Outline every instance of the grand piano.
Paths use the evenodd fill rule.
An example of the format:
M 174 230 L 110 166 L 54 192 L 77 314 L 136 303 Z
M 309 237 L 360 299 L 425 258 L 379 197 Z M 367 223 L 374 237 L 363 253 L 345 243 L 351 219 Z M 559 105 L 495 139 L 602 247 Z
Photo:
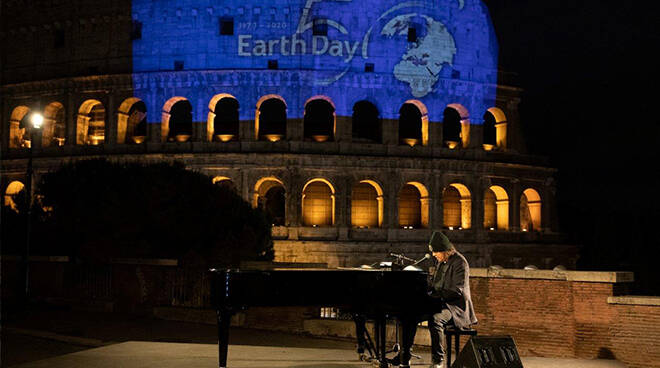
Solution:
M 227 368 L 227 357 L 230 319 L 233 314 L 249 307 L 280 306 L 304 306 L 335 307 L 373 319 L 375 323 L 375 350 L 380 367 L 387 367 L 385 344 L 386 320 L 390 318 L 399 318 L 421 314 L 428 305 L 427 286 L 427 273 L 419 271 L 372 269 L 280 269 L 259 271 L 255 270 L 225 270 L 211 269 L 211 291 L 212 301 L 217 311 L 218 331 L 219 368 Z

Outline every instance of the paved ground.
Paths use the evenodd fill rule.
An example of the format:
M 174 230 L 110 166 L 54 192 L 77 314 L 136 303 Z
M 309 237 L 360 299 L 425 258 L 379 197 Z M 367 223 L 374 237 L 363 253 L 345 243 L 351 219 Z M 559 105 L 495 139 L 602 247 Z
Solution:
M 129 367 L 147 368 L 152 367 L 164 368 L 199 367 L 217 367 L 217 346 L 208 344 L 139 342 L 130 341 L 86 350 L 23 364 L 16 366 L 22 368 L 79 368 L 96 367 L 100 368 Z M 270 346 L 230 345 L 228 366 L 236 368 L 271 368 L 286 367 L 309 368 L 371 368 L 371 363 L 359 362 L 352 350 L 344 349 L 310 348 Z M 524 358 L 523 363 L 525 368 L 613 368 L 622 366 L 613 361 L 589 361 L 570 359 Z M 415 366 L 428 366 L 428 354 L 423 353 L 423 359 L 413 362 Z
M 103 367 L 160 367 L 217 367 L 216 327 L 209 325 L 166 321 L 128 315 L 39 309 L 2 316 L 2 367 L 47 367 L 52 368 Z M 371 367 L 369 363 L 359 362 L 354 351 L 354 342 L 347 340 L 314 338 L 282 333 L 242 329 L 232 329 L 230 337 L 229 367 L 291 367 L 310 368 Z M 523 358 L 524 368 L 619 368 L 624 366 L 618 362 L 609 360 L 587 360 L 540 358 Z M 430 359 L 428 349 L 418 349 L 422 359 L 413 362 L 417 367 L 428 366 Z

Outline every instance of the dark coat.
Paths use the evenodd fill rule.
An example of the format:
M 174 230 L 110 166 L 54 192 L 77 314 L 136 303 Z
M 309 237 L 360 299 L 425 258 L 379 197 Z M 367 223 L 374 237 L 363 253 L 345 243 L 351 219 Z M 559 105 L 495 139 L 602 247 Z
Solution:
M 447 259 L 445 277 L 440 277 L 441 264 L 437 265 L 435 274 L 430 286 L 430 296 L 435 299 L 443 302 L 451 312 L 454 323 L 458 328 L 463 329 L 469 328 L 471 324 L 476 324 L 477 320 L 471 298 L 469 279 L 469 264 L 461 253 L 457 252 Z

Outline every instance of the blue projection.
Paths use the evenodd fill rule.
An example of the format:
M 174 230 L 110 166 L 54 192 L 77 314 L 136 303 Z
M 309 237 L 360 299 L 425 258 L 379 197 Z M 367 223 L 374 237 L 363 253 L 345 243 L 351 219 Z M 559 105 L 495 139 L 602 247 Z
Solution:
M 494 106 L 497 77 L 497 42 L 487 8 L 480 0 L 429 0 L 407 1 L 385 0 L 191 0 L 183 2 L 150 0 L 133 0 L 132 11 L 134 21 L 142 23 L 142 37 L 132 42 L 135 97 L 154 102 L 148 109 L 148 121 L 159 122 L 163 104 L 171 97 L 180 96 L 192 101 L 194 121 L 205 121 L 210 99 L 220 93 L 230 94 L 240 102 L 240 120 L 254 119 L 255 106 L 260 97 L 271 94 L 279 95 L 285 100 L 289 118 L 302 118 L 305 103 L 310 97 L 324 95 L 333 101 L 337 115 L 351 116 L 354 103 L 366 99 L 378 107 L 383 118 L 397 119 L 401 105 L 411 99 L 421 101 L 427 108 L 430 121 L 440 122 L 447 104 L 460 104 L 468 110 L 473 124 L 482 124 L 481 117 L 488 108 Z M 187 73 L 170 73 L 176 65 Z

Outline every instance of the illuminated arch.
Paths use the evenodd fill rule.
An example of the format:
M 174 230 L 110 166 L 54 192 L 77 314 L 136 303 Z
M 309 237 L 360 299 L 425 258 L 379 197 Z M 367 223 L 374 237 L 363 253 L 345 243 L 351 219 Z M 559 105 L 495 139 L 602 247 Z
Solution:
M 406 101 L 401 107 L 399 111 L 399 141 L 403 144 L 407 144 L 411 146 L 419 144 L 424 146 L 428 145 L 429 130 L 428 119 L 428 110 L 422 102 L 417 100 L 412 99 Z M 416 122 L 408 122 L 409 119 L 419 120 L 419 126 L 410 127 L 405 125 L 413 123 L 416 124 Z M 406 115 L 415 114 L 415 108 L 419 116 L 410 116 L 404 117 L 404 113 Z M 414 109 L 410 109 L 411 105 Z
M 443 194 L 443 226 L 451 230 L 456 229 L 467 229 L 471 228 L 471 194 L 469 190 L 464 184 L 457 183 L 453 183 L 444 189 Z
M 212 183 L 218 185 L 228 188 L 236 192 L 238 190 L 237 189 L 232 179 L 228 177 L 224 176 L 216 176 L 212 178 Z
M 286 210 L 286 192 L 283 183 L 280 179 L 273 177 L 266 177 L 258 180 L 254 187 L 253 204 L 255 208 L 261 208 L 268 216 L 271 220 L 273 226 L 285 226 Z
M 529 188 L 524 190 L 520 202 L 520 227 L 522 231 L 541 231 L 541 212 L 542 202 L 539 194 L 535 189 Z
M 23 147 L 24 143 L 25 128 L 21 127 L 21 123 L 27 116 L 30 109 L 26 106 L 18 106 L 13 109 L 10 117 L 9 136 L 9 148 L 19 148 Z
M 336 109 L 336 107 L 334 103 L 330 97 L 323 95 L 316 95 L 311 97 L 306 100 L 304 105 L 306 105 L 311 102 L 315 100 L 323 100 L 327 102 L 331 105 L 333 109 Z
M 383 191 L 379 184 L 372 180 L 362 180 L 353 187 L 351 197 L 351 223 L 353 227 L 381 227 L 383 222 L 384 203 L 383 198 Z
M 329 97 L 322 95 L 318 95 L 310 98 L 306 101 L 304 106 L 303 133 L 304 138 L 313 139 L 314 141 L 321 142 L 328 140 L 334 140 L 336 132 L 336 109 L 334 103 Z
M 126 143 L 143 143 L 146 139 L 146 104 L 140 99 L 135 97 L 131 97 L 124 100 L 118 109 L 117 143 L 121 144 Z
M 167 112 L 167 141 L 186 142 L 192 137 L 193 113 L 193 107 L 191 103 L 187 98 L 175 97 L 168 101 L 165 106 L 170 108 L 167 110 L 163 110 Z M 167 104 L 172 101 L 171 105 Z
M 62 103 L 55 101 L 47 105 L 44 110 L 44 121 L 42 129 L 42 146 L 47 147 L 52 145 L 63 146 L 66 138 L 66 123 L 65 110 Z
M 261 178 L 256 182 L 254 186 L 253 202 L 252 204 L 254 208 L 258 207 L 258 203 L 259 197 L 265 194 L 265 192 L 272 188 L 273 186 L 278 185 L 284 186 L 283 181 L 273 176 L 265 177 Z
M 218 139 L 221 141 L 229 141 L 238 137 L 238 113 L 239 105 L 236 97 L 227 93 L 221 93 L 215 95 L 210 101 L 208 106 L 209 110 L 207 120 L 207 141 L 213 141 L 214 135 L 219 135 Z M 225 98 L 236 101 L 235 129 L 233 126 L 226 132 L 216 132 L 216 111 L 218 103 Z
M 105 138 L 106 116 L 105 108 L 100 101 L 93 99 L 88 99 L 82 103 L 78 111 L 76 130 L 76 144 L 81 145 L 96 145 L 104 142 Z
M 399 206 L 399 226 L 405 228 L 427 228 L 429 224 L 429 193 L 426 187 L 422 184 L 418 182 L 408 182 L 403 186 L 399 192 L 399 196 L 398 200 Z
M 332 226 L 335 222 L 335 190 L 331 183 L 327 180 L 322 178 L 316 178 L 307 182 L 303 188 L 302 195 L 302 222 L 304 226 Z
M 170 135 L 170 128 L 171 110 L 174 105 L 178 102 L 183 101 L 188 101 L 187 98 L 179 96 L 175 96 L 166 101 L 164 105 L 162 110 L 161 131 L 161 142 L 167 142 L 168 138 Z
M 375 104 L 367 100 L 360 100 L 353 105 L 352 124 L 352 140 L 357 142 L 362 141 L 377 143 L 382 143 L 382 129 L 379 109 Z
M 496 107 L 492 107 L 486 111 L 494 117 L 495 139 L 495 146 L 498 148 L 503 149 L 507 148 L 507 127 L 508 125 L 506 116 L 502 110 Z
M 499 186 L 492 186 L 485 190 L 484 199 L 484 228 L 489 229 L 508 230 L 509 226 L 509 198 L 505 189 Z
M 23 183 L 19 181 L 12 181 L 5 190 L 4 199 L 4 206 L 10 207 L 13 211 L 18 212 L 19 210 L 15 198 L 21 191 L 25 190 L 25 187 Z
M 445 144 L 450 148 L 456 148 L 459 141 L 462 145 L 462 147 L 468 147 L 470 134 L 470 127 L 469 112 L 463 105 L 456 103 L 448 104 L 445 110 L 443 122 L 443 139 Z M 460 127 L 454 127 L 448 124 L 452 123 L 444 121 L 448 117 L 448 109 L 451 109 L 455 111 L 457 115 L 457 119 L 460 123 Z M 458 137 L 454 129 L 459 129 Z M 454 140 L 458 138 L 458 141 Z
M 264 96 L 263 96 L 257 101 L 255 113 L 255 139 L 267 139 L 271 141 L 276 141 L 286 137 L 286 125 L 287 103 L 282 96 L 274 94 L 269 94 Z M 283 122 L 282 120 L 282 116 L 266 116 L 266 113 L 262 118 L 262 105 L 270 100 L 280 100 L 284 107 L 283 111 L 273 111 L 273 114 L 283 114 Z M 281 107 L 273 106 L 273 109 L 277 110 L 281 109 Z

